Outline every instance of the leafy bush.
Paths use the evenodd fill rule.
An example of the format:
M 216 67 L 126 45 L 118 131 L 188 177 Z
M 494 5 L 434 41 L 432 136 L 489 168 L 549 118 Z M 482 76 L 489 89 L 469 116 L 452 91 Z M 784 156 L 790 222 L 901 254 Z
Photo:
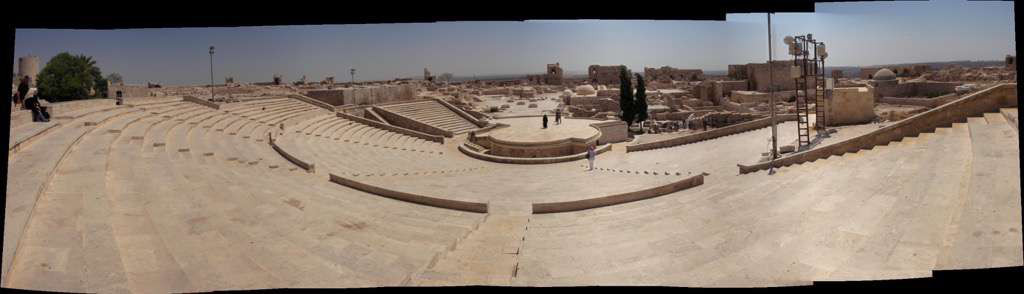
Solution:
M 40 98 L 53 102 L 66 101 L 99 97 L 106 97 L 107 87 L 106 80 L 92 58 L 84 55 L 72 55 L 66 52 L 62 52 L 51 59 L 38 75 L 37 87 Z

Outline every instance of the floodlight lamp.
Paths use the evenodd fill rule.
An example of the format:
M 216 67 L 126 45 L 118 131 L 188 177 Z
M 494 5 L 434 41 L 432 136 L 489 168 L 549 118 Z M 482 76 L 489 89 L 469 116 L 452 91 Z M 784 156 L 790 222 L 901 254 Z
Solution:
M 826 51 L 824 46 L 819 46 L 815 48 L 815 54 L 818 56 L 822 56 L 826 55 Z

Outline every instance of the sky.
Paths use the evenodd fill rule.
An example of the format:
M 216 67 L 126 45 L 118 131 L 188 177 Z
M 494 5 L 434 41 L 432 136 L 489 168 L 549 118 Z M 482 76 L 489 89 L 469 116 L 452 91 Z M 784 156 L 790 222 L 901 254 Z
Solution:
M 729 14 L 726 21 L 563 20 L 514 22 L 441 22 L 435 23 L 147 29 L 87 30 L 16 29 L 14 71 L 17 72 L 17 57 L 31 54 L 39 57 L 42 65 L 59 52 L 90 55 L 105 74 L 117 72 L 130 84 L 153 82 L 171 85 L 210 83 L 210 45 L 214 46 L 213 71 L 215 83 L 223 83 L 225 76 L 233 76 L 237 82 L 269 82 L 275 73 L 283 75 L 286 81 L 294 81 L 305 75 L 310 82 L 334 75 L 336 81 L 350 81 L 349 69 L 356 68 L 356 81 L 422 77 L 424 67 L 436 75 L 447 71 L 457 76 L 543 73 L 546 64 L 558 62 L 567 73 L 584 73 L 590 64 L 625 65 L 637 73 L 645 67 L 667 66 L 724 72 L 729 64 L 764 62 L 768 59 L 767 14 Z M 924 2 L 891 2 L 817 3 L 814 13 L 779 13 L 772 15 L 773 59 L 787 59 L 783 36 L 811 33 L 828 48 L 828 66 L 866 66 L 883 64 L 964 60 L 999 60 L 1015 52 L 1013 2 L 970 2 L 958 0 L 935 0 Z

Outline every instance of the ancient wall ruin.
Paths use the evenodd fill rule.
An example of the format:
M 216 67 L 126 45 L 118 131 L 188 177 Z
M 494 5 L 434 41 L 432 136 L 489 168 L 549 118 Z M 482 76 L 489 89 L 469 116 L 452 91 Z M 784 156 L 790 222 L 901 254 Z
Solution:
M 136 85 L 114 84 L 108 84 L 107 98 L 117 98 L 120 92 L 120 97 L 125 98 L 148 97 L 152 96 L 153 94 L 150 89 L 145 85 Z
M 591 83 L 611 85 L 618 85 L 620 82 L 620 70 L 626 66 L 622 65 L 608 66 L 592 65 L 588 69 L 588 79 Z M 627 68 L 627 74 L 632 77 L 632 74 Z
M 415 85 L 411 84 L 403 84 L 399 85 L 385 85 L 369 87 L 351 88 L 344 88 L 324 90 L 311 90 L 304 93 L 307 96 L 324 102 L 334 106 L 349 105 L 369 105 L 389 102 L 413 100 L 417 90 Z
M 703 70 L 697 69 L 678 69 L 668 66 L 664 66 L 659 68 L 644 68 L 644 78 L 648 81 L 694 81 L 703 80 L 704 78 Z
M 834 126 L 867 123 L 875 119 L 874 106 L 874 94 L 870 88 L 864 87 L 857 87 L 855 88 L 837 88 L 833 89 L 831 99 L 826 99 L 825 108 L 826 114 L 826 120 L 829 126 Z

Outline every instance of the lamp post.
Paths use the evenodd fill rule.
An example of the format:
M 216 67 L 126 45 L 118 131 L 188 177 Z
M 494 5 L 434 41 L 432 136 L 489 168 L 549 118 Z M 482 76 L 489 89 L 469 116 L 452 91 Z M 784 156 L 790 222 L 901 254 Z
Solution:
M 214 91 L 213 86 L 214 82 L 213 63 L 213 56 L 215 52 L 215 47 L 210 45 L 209 49 L 210 59 L 210 68 L 211 80 L 210 85 L 211 95 L 211 99 L 215 98 L 214 97 Z
M 771 158 L 773 161 L 778 158 L 777 135 L 777 131 L 775 109 L 776 108 L 775 101 L 773 73 L 772 47 L 771 24 L 771 12 L 767 13 L 768 31 L 768 46 L 769 52 L 768 56 L 769 88 L 769 106 L 772 136 L 771 139 L 772 143 Z

